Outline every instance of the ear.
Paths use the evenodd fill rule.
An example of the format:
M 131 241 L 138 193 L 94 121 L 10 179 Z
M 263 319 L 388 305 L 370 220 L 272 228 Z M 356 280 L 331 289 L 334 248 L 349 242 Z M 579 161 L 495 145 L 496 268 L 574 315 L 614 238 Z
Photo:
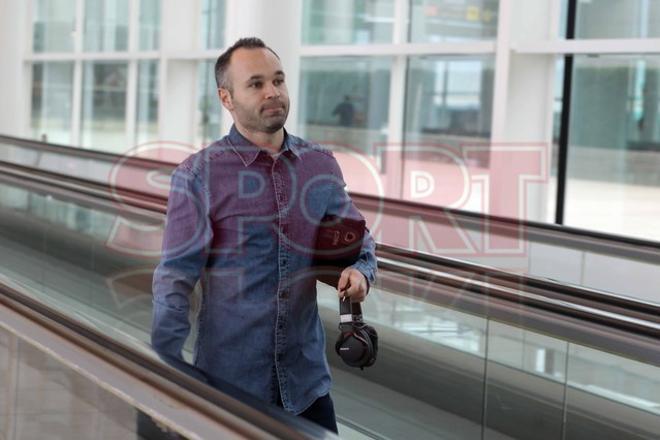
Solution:
M 224 107 L 229 111 L 233 111 L 234 108 L 231 94 L 228 89 L 224 88 L 218 88 L 218 95 L 221 102 L 223 106 Z

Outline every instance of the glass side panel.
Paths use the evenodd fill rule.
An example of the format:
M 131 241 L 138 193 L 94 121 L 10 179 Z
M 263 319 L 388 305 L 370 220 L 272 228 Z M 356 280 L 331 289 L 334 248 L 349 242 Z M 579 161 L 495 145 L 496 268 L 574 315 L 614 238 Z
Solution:
M 32 64 L 31 126 L 31 133 L 33 138 L 46 142 L 67 145 L 71 143 L 71 131 L 73 95 L 73 72 L 74 66 L 72 62 L 45 62 Z
M 36 299 L 63 311 L 110 336 L 149 352 L 148 346 L 151 317 L 151 277 L 161 239 L 160 218 L 151 219 L 126 212 L 119 214 L 120 204 L 94 210 L 83 200 L 72 200 L 55 195 L 32 192 L 15 186 L 0 184 L 0 246 L 3 250 L 0 274 L 30 292 Z
M 566 398 L 565 439 L 604 438 L 594 425 L 594 419 L 604 426 L 610 438 L 648 439 L 657 437 L 660 430 L 660 368 L 572 343 L 569 349 L 568 370 L 568 384 Z
M 326 57 L 322 58 L 304 58 L 301 63 L 300 96 L 300 117 L 301 123 L 299 130 L 302 136 L 327 146 L 363 154 L 370 152 L 374 146 L 385 142 L 387 138 L 391 59 L 379 57 L 368 58 L 354 57 Z M 345 174 L 349 174 L 351 170 L 345 170 Z
M 471 0 L 465 1 L 443 0 L 412 0 L 410 15 L 410 41 L 416 43 L 432 43 L 444 41 L 481 40 L 495 39 L 497 34 L 499 0 Z
M 125 152 L 128 148 L 126 136 L 126 104 L 127 82 L 127 66 L 126 62 L 94 61 L 84 61 L 83 67 L 82 113 L 81 132 L 81 144 L 87 148 L 95 148 L 117 153 Z
M 135 140 L 136 144 L 140 144 L 151 141 L 157 140 L 158 134 L 159 80 L 159 62 L 155 60 L 142 60 L 138 62 L 138 87 L 137 92 L 136 129 Z
M 395 0 L 332 0 L 303 0 L 302 39 L 303 44 L 352 44 L 375 43 L 391 43 L 393 38 L 394 10 Z
M 215 49 L 222 48 L 225 44 L 225 31 L 226 27 L 225 18 L 225 0 L 201 0 L 200 23 L 201 32 L 200 37 L 201 49 Z
M 150 50 L 157 50 L 160 48 L 161 4 L 161 0 L 140 0 L 139 25 L 139 50 L 149 51 Z
M 660 38 L 660 0 L 629 0 L 625 1 L 615 0 L 599 0 L 597 1 L 577 1 L 576 38 Z
M 0 437 L 7 439 L 32 439 L 48 437 L 53 439 L 102 438 L 131 439 L 164 438 L 166 433 L 134 407 L 52 356 L 40 350 L 4 329 L 0 329 L 0 409 L 3 422 L 0 426 Z M 161 437 L 151 437 L 154 433 Z
M 530 331 L 490 320 L 488 331 L 488 364 L 486 368 L 486 390 L 484 439 L 499 439 L 503 432 L 513 438 L 529 438 L 553 440 L 562 438 L 564 400 L 566 376 L 566 360 L 567 342 Z M 517 419 L 521 423 L 511 423 Z
M 84 51 L 91 52 L 120 51 L 124 51 L 128 50 L 129 14 L 129 7 L 128 0 L 85 0 L 85 11 L 83 45 Z
M 76 0 L 36 0 L 32 2 L 33 6 L 33 52 L 69 52 L 73 50 L 73 33 L 75 29 L 75 16 Z
M 657 219 L 660 214 L 660 115 L 660 56 L 614 56 L 602 55 L 597 57 L 587 56 L 575 56 L 568 161 L 568 175 L 565 214 L 565 223 L 571 226 L 660 241 L 660 230 L 657 226 Z

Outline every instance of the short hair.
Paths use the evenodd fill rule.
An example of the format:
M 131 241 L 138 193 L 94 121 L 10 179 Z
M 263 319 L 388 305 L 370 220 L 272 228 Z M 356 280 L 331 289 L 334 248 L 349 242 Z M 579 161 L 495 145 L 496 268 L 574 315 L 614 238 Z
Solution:
M 246 37 L 238 40 L 221 54 L 216 61 L 214 70 L 216 82 L 218 88 L 226 88 L 231 91 L 230 83 L 228 84 L 227 72 L 233 52 L 238 49 L 242 48 L 251 49 L 263 48 L 268 50 L 274 54 L 279 60 L 279 57 L 275 51 L 269 47 L 260 39 L 256 37 Z

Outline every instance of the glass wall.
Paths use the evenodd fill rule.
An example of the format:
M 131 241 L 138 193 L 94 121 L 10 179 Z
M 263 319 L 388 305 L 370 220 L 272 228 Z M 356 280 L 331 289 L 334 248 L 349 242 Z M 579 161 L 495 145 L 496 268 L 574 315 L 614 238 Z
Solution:
M 325 57 L 304 59 L 301 64 L 300 93 L 300 133 L 305 137 L 325 144 L 339 144 L 355 151 L 370 152 L 375 144 L 382 143 L 387 140 L 391 59 L 386 57 L 363 58 L 359 57 Z
M 128 31 L 129 9 L 128 0 L 85 0 L 85 7 L 84 32 L 84 50 L 89 52 L 106 51 L 124 51 L 128 50 Z
M 158 134 L 158 107 L 159 65 L 158 61 L 152 60 L 144 60 L 138 62 L 138 83 L 137 98 L 136 121 L 136 132 L 135 141 L 137 145 L 157 138 Z
M 597 1 L 577 1 L 576 38 L 660 38 L 660 0 L 599 0 Z
M 486 39 L 494 39 L 497 34 L 497 28 L 499 0 L 469 0 L 465 1 L 445 0 L 412 0 L 411 5 L 410 24 L 410 42 L 431 43 L 445 41 L 477 40 Z
M 493 61 L 491 57 L 467 57 L 424 56 L 409 58 L 408 75 L 406 97 L 405 140 L 411 143 L 438 143 L 453 145 L 487 142 L 490 135 L 493 89 Z
M 75 0 L 35 0 L 33 4 L 33 52 L 69 52 L 73 50 L 73 32 L 75 29 Z
M 660 56 L 615 56 L 601 55 L 597 56 L 576 56 L 573 77 L 566 202 L 566 224 L 616 233 L 660 240 L 660 233 L 654 225 L 660 212 L 660 108 Z M 594 197 L 595 194 L 607 194 L 607 197 Z
M 395 0 L 304 0 L 303 5 L 302 38 L 303 44 L 349 44 L 372 43 L 391 43 L 393 38 L 394 10 Z
M 198 73 L 197 115 L 196 139 L 195 146 L 204 146 L 221 137 L 221 120 L 222 114 L 217 89 L 214 72 L 215 61 L 199 62 Z
M 117 153 L 124 153 L 128 148 L 126 136 L 126 90 L 127 64 L 123 62 L 90 61 L 83 64 L 82 114 L 81 133 L 81 142 L 83 146 L 95 148 Z
M 161 13 L 160 8 L 161 4 L 161 0 L 140 0 L 139 29 L 139 50 L 158 50 L 160 46 L 160 17 Z
M 200 19 L 201 39 L 201 49 L 213 49 L 222 48 L 225 43 L 224 33 L 225 27 L 225 0 L 202 0 L 202 6 Z
M 73 98 L 72 93 L 73 63 L 68 62 L 33 63 L 32 72 L 31 128 L 32 136 L 37 139 L 47 142 L 63 144 L 69 144 L 71 140 L 72 104 Z

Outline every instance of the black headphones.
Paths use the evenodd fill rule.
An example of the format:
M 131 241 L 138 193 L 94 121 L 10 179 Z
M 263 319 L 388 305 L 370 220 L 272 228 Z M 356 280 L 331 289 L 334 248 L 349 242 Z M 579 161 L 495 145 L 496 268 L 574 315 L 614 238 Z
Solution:
M 360 303 L 352 303 L 349 298 L 346 302 L 345 297 L 339 300 L 340 304 L 340 322 L 339 326 L 340 334 L 335 345 L 335 350 L 345 363 L 352 367 L 358 367 L 361 369 L 371 366 L 375 363 L 378 350 L 378 336 L 376 330 L 363 322 L 362 313 Z

